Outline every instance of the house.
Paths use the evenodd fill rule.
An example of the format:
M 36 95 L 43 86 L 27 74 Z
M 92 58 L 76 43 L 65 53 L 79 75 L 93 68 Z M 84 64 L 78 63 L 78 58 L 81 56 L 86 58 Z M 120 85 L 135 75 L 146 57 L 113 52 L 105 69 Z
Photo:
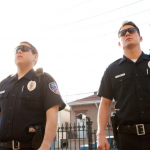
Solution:
M 82 113 L 89 117 L 90 117 L 93 122 L 92 128 L 93 132 L 95 130 L 97 130 L 97 118 L 98 110 L 101 100 L 101 98 L 97 96 L 97 92 L 94 92 L 94 94 L 85 98 L 81 99 L 71 102 L 68 103 L 68 104 L 70 107 L 70 120 L 71 124 L 75 124 L 74 123 L 78 126 L 78 125 L 82 125 L 83 123 L 82 119 L 81 121 L 78 117 L 75 117 L 80 113 Z M 115 111 L 115 101 L 112 101 L 110 113 Z M 112 135 L 112 130 L 110 133 L 110 131 L 108 132 L 106 128 L 106 136 L 111 135 Z M 109 123 L 107 127 L 109 126 L 112 129 L 110 118 L 109 119 Z M 84 125 L 85 123 L 86 125 L 86 121 L 84 121 Z M 85 138 L 87 137 L 84 135 L 82 135 L 86 137 L 83 138 Z
M 55 143 L 56 148 L 61 147 L 64 142 L 66 144 L 66 136 L 67 136 L 66 132 L 62 132 L 61 126 L 62 128 L 62 126 L 64 127 L 69 126 L 70 122 L 70 110 L 66 108 L 64 108 L 64 109 L 58 112 L 58 125 L 59 131 L 57 130 L 56 136 L 52 144 L 53 146 L 50 148 L 54 149 L 54 141 Z M 64 139 L 65 139 L 65 140 L 61 140 Z
M 70 110 L 66 108 L 64 108 L 64 109 L 58 112 L 58 127 L 61 127 L 63 125 L 64 126 L 68 126 L 70 123 Z

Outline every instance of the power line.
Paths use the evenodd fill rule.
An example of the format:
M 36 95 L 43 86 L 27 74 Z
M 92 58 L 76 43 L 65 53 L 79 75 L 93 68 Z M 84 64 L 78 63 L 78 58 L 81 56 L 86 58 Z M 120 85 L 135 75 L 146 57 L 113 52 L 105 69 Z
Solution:
M 90 19 L 97 17 L 102 15 L 107 14 L 120 9 L 127 7 L 142 1 L 142 0 L 135 2 L 121 7 L 111 10 L 107 12 L 106 12 L 96 15 L 83 19 L 70 23 L 62 25 L 55 27 L 49 29 L 52 29 L 65 26 L 76 23 Z
M 70 30 L 73 31 L 78 31 L 79 30 L 88 28 L 96 26 L 103 24 L 110 23 L 118 20 L 132 16 L 136 15 L 147 12 L 148 10 L 149 12 L 149 9 L 138 13 L 127 16 L 123 17 L 110 21 L 105 22 L 98 24 L 86 27 L 74 30 Z
M 117 31 L 113 31 L 111 32 L 106 34 L 98 35 L 100 36 L 89 37 L 86 39 L 81 40 L 79 41 L 84 41 L 88 39 L 93 39 L 94 38 L 106 36 L 112 34 L 119 32 Z M 141 24 L 139 24 L 139 26 L 144 25 L 148 23 L 149 23 L 149 21 Z

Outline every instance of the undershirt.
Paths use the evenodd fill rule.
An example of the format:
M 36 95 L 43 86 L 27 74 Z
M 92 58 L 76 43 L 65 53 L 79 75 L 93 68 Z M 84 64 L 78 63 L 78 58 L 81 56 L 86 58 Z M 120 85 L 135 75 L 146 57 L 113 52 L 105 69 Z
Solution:
M 138 59 L 130 59 L 135 63 L 137 60 Z

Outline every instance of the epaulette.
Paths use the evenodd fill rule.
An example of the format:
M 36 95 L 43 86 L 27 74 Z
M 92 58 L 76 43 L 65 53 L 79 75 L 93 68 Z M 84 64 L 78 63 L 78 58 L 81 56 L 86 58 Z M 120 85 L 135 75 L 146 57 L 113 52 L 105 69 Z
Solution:
M 2 86 L 11 80 L 11 78 L 15 75 L 12 74 L 10 75 L 6 78 L 1 81 L 0 84 Z
M 15 74 L 12 74 L 7 77 L 8 78 L 13 77 Z

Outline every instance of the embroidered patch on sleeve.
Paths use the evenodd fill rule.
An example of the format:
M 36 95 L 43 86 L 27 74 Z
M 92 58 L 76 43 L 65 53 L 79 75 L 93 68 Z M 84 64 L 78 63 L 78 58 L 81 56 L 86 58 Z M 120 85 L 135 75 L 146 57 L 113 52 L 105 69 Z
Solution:
M 54 82 L 53 82 L 49 83 L 49 85 L 50 90 L 52 90 L 55 94 L 59 94 L 60 96 L 59 90 L 56 83 Z

